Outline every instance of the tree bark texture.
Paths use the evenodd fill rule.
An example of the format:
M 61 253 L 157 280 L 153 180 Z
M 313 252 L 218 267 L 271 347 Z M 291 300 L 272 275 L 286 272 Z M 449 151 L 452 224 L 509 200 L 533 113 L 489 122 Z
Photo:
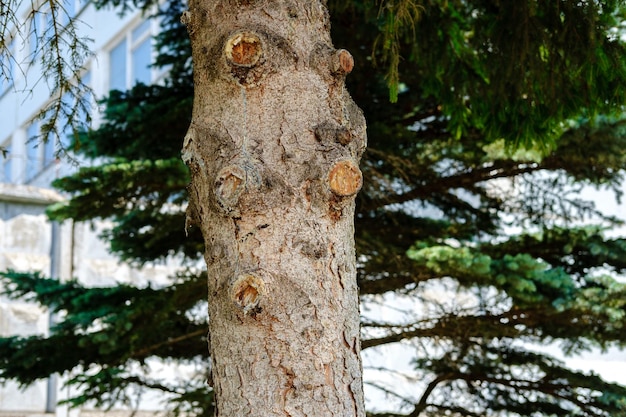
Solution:
M 253 416 L 364 416 L 360 355 L 358 295 L 354 246 L 354 198 L 363 183 L 358 164 L 366 145 L 365 119 L 345 89 L 345 77 L 353 68 L 352 56 L 346 51 L 333 48 L 329 32 L 329 17 L 325 2 L 316 0 L 191 0 L 189 10 L 181 17 L 188 28 L 193 48 L 195 95 L 192 122 L 184 142 L 183 157 L 191 171 L 189 221 L 200 226 L 206 243 L 205 257 L 208 269 L 210 349 L 217 415 L 226 417 Z

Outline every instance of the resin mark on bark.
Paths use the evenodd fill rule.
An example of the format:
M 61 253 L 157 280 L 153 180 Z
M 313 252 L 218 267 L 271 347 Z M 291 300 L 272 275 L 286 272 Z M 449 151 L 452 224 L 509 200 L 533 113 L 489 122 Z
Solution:
M 250 31 L 237 31 L 229 36 L 226 40 L 224 46 L 224 57 L 230 69 L 230 75 L 237 80 L 240 85 L 248 87 L 254 86 L 265 76 L 266 68 L 262 65 L 265 61 L 265 43 L 258 34 Z
M 259 37 L 255 34 L 251 32 L 239 32 L 230 36 L 227 41 L 225 47 L 225 52 L 227 60 L 234 65 L 245 67 L 252 67 L 258 62 L 262 55 L 263 51 L 263 46 Z
M 262 298 L 266 294 L 265 282 L 259 277 L 250 273 L 246 273 L 238 276 L 232 286 L 232 292 L 231 294 L 233 302 L 243 311 L 245 316 L 249 314 L 253 315 L 260 313 L 261 309 L 259 305 Z
M 336 195 L 344 197 L 355 195 L 361 188 L 363 179 L 361 171 L 355 163 L 350 160 L 343 160 L 336 163 L 331 170 L 329 174 L 328 180 L 331 191 Z

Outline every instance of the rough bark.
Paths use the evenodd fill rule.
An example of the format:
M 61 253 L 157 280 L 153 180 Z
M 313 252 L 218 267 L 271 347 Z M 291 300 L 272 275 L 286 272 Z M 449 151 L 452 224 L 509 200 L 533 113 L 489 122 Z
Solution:
M 205 259 L 208 267 L 210 350 L 218 416 L 364 416 L 360 357 L 358 296 L 354 242 L 354 198 L 363 183 L 358 163 L 366 144 L 365 119 L 345 89 L 344 80 L 354 65 L 350 53 L 332 47 L 326 2 L 306 0 L 246 1 L 192 0 L 183 20 L 188 27 L 193 49 L 195 93 L 193 119 L 184 143 L 183 156 L 191 171 L 189 220 L 201 228 L 206 244 Z

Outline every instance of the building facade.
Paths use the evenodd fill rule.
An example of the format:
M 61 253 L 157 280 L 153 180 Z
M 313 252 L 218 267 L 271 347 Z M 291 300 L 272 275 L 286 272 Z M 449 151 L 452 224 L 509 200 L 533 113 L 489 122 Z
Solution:
M 49 136 L 47 141 L 40 140 L 41 122 L 35 118 L 53 97 L 49 81 L 42 77 L 41 46 L 52 25 L 51 13 L 45 2 L 16 2 L 20 5 L 15 17 L 23 24 L 8 33 L 0 33 L 7 47 L 0 55 L 0 147 L 6 154 L 0 157 L 0 270 L 35 271 L 62 280 L 74 277 L 87 285 L 104 286 L 122 282 L 145 286 L 149 282 L 165 282 L 172 267 L 168 265 L 150 265 L 138 270 L 121 263 L 108 253 L 106 244 L 98 239 L 99 232 L 106 224 L 86 224 L 67 221 L 61 224 L 50 222 L 45 214 L 47 205 L 63 201 L 67 197 L 50 188 L 54 179 L 68 175 L 78 168 L 79 163 L 65 159 L 57 153 L 60 141 L 64 143 L 67 123 L 61 116 L 57 121 L 61 135 Z M 92 125 L 99 122 L 97 99 L 105 97 L 111 89 L 126 90 L 137 82 L 149 83 L 157 81 L 161 74 L 149 66 L 154 56 L 152 35 L 159 29 L 155 19 L 145 19 L 139 10 L 120 16 L 119 11 L 110 9 L 97 10 L 90 2 L 83 0 L 64 0 L 62 13 L 56 16 L 65 25 L 72 19 L 80 36 L 91 39 L 87 44 L 91 53 L 81 74 L 81 81 L 91 89 Z M 54 375 L 25 389 L 10 383 L 0 387 L 0 417 L 53 416 L 94 416 L 103 412 L 93 409 L 70 410 L 56 404 L 68 394 L 63 387 L 63 377 Z M 0 336 L 47 334 L 51 323 L 47 312 L 31 304 L 0 298 Z M 152 414 L 161 407 L 157 402 L 137 404 L 142 413 Z M 107 415 L 128 414 L 128 410 L 109 411 Z

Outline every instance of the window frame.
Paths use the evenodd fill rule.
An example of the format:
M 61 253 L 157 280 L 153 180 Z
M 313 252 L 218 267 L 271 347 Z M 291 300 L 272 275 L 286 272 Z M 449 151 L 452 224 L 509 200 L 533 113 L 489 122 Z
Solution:
M 3 141 L 0 145 L 0 147 L 6 151 L 6 155 L 2 155 L 0 152 L 0 183 L 13 183 L 13 174 L 12 170 L 13 164 L 13 147 L 12 138 L 10 137 Z
M 40 124 L 38 120 L 35 120 L 26 125 L 24 129 L 26 134 L 25 138 L 24 169 L 24 183 L 28 184 L 36 178 L 44 169 L 43 147 L 39 141 L 40 135 Z
M 11 34 L 8 38 L 9 40 L 6 47 L 0 50 L 0 98 L 14 87 L 15 83 L 15 77 L 17 73 L 17 67 L 16 69 L 17 59 L 16 38 L 14 34 Z
M 158 76 L 157 71 L 152 67 L 155 55 L 154 46 L 155 25 L 152 18 L 140 18 L 126 28 L 121 36 L 116 38 L 109 48 L 105 49 L 108 59 L 108 68 L 107 91 L 119 90 L 122 85 L 125 87 L 120 91 L 125 91 L 131 88 L 139 82 L 146 84 L 150 84 L 154 83 Z M 141 72 L 146 70 L 149 75 L 149 80 L 143 79 L 137 79 L 138 68 L 136 52 L 146 45 L 148 41 L 149 51 L 149 61 Z M 114 63 L 113 54 L 116 50 L 124 45 L 124 54 L 122 62 Z M 123 83 L 113 77 L 118 77 L 124 73 Z M 123 71 L 118 68 L 115 72 L 114 67 L 123 64 Z

